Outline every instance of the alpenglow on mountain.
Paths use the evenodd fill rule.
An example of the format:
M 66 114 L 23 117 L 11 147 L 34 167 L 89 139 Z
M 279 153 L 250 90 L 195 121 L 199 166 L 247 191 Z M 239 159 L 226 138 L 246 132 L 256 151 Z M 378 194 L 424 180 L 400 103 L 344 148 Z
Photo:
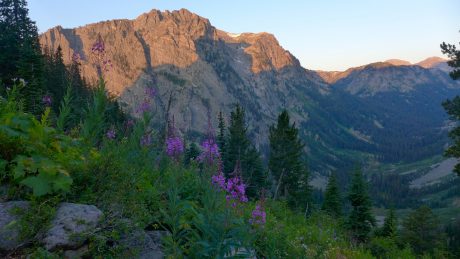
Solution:
M 305 141 L 311 168 L 320 171 L 329 171 L 353 165 L 365 158 L 382 162 L 413 161 L 441 153 L 447 141 L 448 119 L 441 106 L 442 101 L 455 95 L 459 89 L 459 84 L 451 80 L 443 69 L 437 69 L 445 63 L 432 61 L 417 65 L 389 62 L 375 63 L 341 72 L 310 71 L 301 67 L 299 61 L 288 51 L 282 48 L 275 37 L 268 33 L 251 33 L 231 34 L 213 27 L 208 20 L 183 9 L 173 12 L 152 10 L 132 20 L 114 20 L 92 24 L 72 29 L 52 28 L 40 36 L 41 44 L 54 50 L 61 46 L 65 62 L 70 63 L 73 53 L 78 53 L 82 59 L 82 73 L 88 81 L 95 81 L 97 76 L 96 68 L 90 58 L 92 45 L 99 37 L 103 39 L 113 66 L 105 75 L 109 92 L 118 97 L 123 109 L 134 114 L 137 106 L 145 99 L 145 88 L 155 87 L 158 93 L 152 110 L 156 115 L 158 122 L 164 122 L 166 114 L 174 115 L 175 121 L 182 134 L 197 136 L 206 131 L 208 112 L 215 118 L 221 109 L 227 115 L 237 102 L 247 110 L 249 132 L 263 153 L 267 146 L 268 128 L 282 109 L 287 108 L 300 128 L 300 133 Z

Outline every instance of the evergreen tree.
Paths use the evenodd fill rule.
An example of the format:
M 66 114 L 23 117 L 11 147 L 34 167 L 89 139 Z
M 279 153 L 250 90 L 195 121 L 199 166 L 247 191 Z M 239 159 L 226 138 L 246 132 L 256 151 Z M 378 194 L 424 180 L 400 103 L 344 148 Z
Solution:
M 422 206 L 417 209 L 411 212 L 405 219 L 403 223 L 403 228 L 401 233 L 401 237 L 403 242 L 410 245 L 414 252 L 418 254 L 431 253 L 435 252 L 435 250 L 443 248 L 443 238 L 441 230 L 439 226 L 439 221 L 437 217 L 433 213 L 431 209 L 427 206 Z
M 186 149 L 184 157 L 184 162 L 185 166 L 189 166 L 192 160 L 193 162 L 200 154 L 200 150 L 198 146 L 195 142 L 192 142 L 188 148 Z
M 442 53 L 448 55 L 450 60 L 447 62 L 449 66 L 454 69 L 449 73 L 452 79 L 456 80 L 460 79 L 460 49 L 457 49 L 455 45 L 451 44 L 446 44 L 444 41 L 441 46 Z M 444 108 L 453 120 L 458 122 L 460 119 L 460 96 L 457 96 L 451 100 L 447 100 L 442 104 Z M 446 150 L 445 154 L 451 157 L 460 158 L 460 127 L 458 126 L 448 133 L 455 143 Z M 460 177 L 460 163 L 455 166 L 454 170 Z
M 440 45 L 442 53 L 447 55 L 448 56 L 450 60 L 447 62 L 450 67 L 455 68 L 450 72 L 450 76 L 455 80 L 460 79 L 460 49 L 457 49 L 455 45 L 451 44 L 447 44 L 444 42 Z
M 367 185 L 365 180 L 360 170 L 358 168 L 354 174 L 352 179 L 351 186 L 348 198 L 351 204 L 352 208 L 348 221 L 348 227 L 351 232 L 353 238 L 356 242 L 361 243 L 367 241 L 370 232 L 372 228 L 375 224 L 375 220 L 371 212 L 372 206 L 370 198 L 368 194 Z
M 332 216 L 337 217 L 341 217 L 342 215 L 342 202 L 340 194 L 336 176 L 334 173 L 330 175 L 326 189 L 325 193 L 325 197 L 322 209 Z
M 304 145 L 299 138 L 297 129 L 294 123 L 290 124 L 290 118 L 288 113 L 285 109 L 278 117 L 277 124 L 270 127 L 269 132 L 270 147 L 269 162 L 269 168 L 276 182 L 275 199 L 280 195 L 284 196 L 292 206 L 302 208 L 308 205 L 310 198 L 310 189 L 308 185 L 308 172 L 302 160 L 302 152 Z
M 392 208 L 390 208 L 385 218 L 384 223 L 382 227 L 379 231 L 379 236 L 386 237 L 395 238 L 397 235 L 397 220 L 394 209 Z
M 222 156 L 225 154 L 226 131 L 226 127 L 225 122 L 222 111 L 220 111 L 218 115 L 218 126 L 217 143 L 220 152 Z
M 22 79 L 26 82 L 25 86 L 21 90 L 22 96 L 26 102 L 26 109 L 36 114 L 41 113 L 41 99 L 44 92 L 43 77 L 43 63 L 38 36 L 38 31 L 35 23 L 29 19 L 27 5 L 25 0 L 2 0 L 0 3 L 0 81 L 5 85 L 10 86 L 14 84 L 15 79 Z
M 237 105 L 234 111 L 231 112 L 230 124 L 228 130 L 229 134 L 225 142 L 225 146 L 223 158 L 224 172 L 227 177 L 231 175 L 237 161 L 241 161 L 241 168 L 243 180 L 247 187 L 246 192 L 249 197 L 257 197 L 262 189 L 265 188 L 266 180 L 266 176 L 263 170 L 262 163 L 259 152 L 257 150 L 251 143 L 247 135 L 247 128 L 245 122 L 245 113 L 243 108 L 239 105 Z

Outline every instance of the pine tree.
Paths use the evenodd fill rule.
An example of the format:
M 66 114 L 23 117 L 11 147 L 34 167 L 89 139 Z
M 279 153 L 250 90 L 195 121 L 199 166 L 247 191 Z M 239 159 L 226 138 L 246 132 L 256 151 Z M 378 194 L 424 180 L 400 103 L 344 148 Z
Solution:
M 29 19 L 27 5 L 25 0 L 2 0 L 0 3 L 0 82 L 10 86 L 14 84 L 15 79 L 22 79 L 27 83 L 21 91 L 22 96 L 26 102 L 26 109 L 31 112 L 38 114 L 41 110 L 41 99 L 44 92 L 43 77 L 43 63 L 38 36 L 38 31 L 35 23 Z
M 270 147 L 269 162 L 269 168 L 276 182 L 275 199 L 282 194 L 293 207 L 298 207 L 302 208 L 308 205 L 310 197 L 310 189 L 308 183 L 308 172 L 302 160 L 303 149 L 304 145 L 299 138 L 297 129 L 294 123 L 290 125 L 290 118 L 288 113 L 285 109 L 278 117 L 277 124 L 270 127 L 269 132 Z
M 265 188 L 266 180 L 266 176 L 263 170 L 262 163 L 259 152 L 257 150 L 250 141 L 247 135 L 247 128 L 245 124 L 245 113 L 243 108 L 239 105 L 237 105 L 234 111 L 231 112 L 230 124 L 228 130 L 229 133 L 226 139 L 224 153 L 223 157 L 224 171 L 227 177 L 231 175 L 237 161 L 241 161 L 241 168 L 243 180 L 247 187 L 246 191 L 249 197 L 257 197 L 262 189 Z
M 185 166 L 189 166 L 191 162 L 195 160 L 200 154 L 200 150 L 198 146 L 195 142 L 192 142 L 188 148 L 186 149 L 184 157 L 184 162 Z
M 460 49 L 457 49 L 455 45 L 451 44 L 446 44 L 444 41 L 440 46 L 443 54 L 446 54 L 449 58 L 448 65 L 454 69 L 450 73 L 451 78 L 455 80 L 460 79 Z M 453 121 L 460 121 L 460 96 L 456 96 L 456 97 L 450 100 L 445 101 L 442 105 Z M 451 130 L 449 134 L 455 144 L 452 145 L 446 150 L 445 155 L 456 158 L 460 158 L 460 127 L 458 126 Z M 460 162 L 455 166 L 454 170 L 460 177 Z
M 226 135 L 226 127 L 225 122 L 222 111 L 220 111 L 218 115 L 218 127 L 217 142 L 221 155 L 224 155 L 225 153 Z
M 375 224 L 375 220 L 372 214 L 371 210 L 372 206 L 370 198 L 368 194 L 367 185 L 360 170 L 358 168 L 354 174 L 352 179 L 350 191 L 348 197 L 352 207 L 352 210 L 349 216 L 348 221 L 348 227 L 351 232 L 353 238 L 356 242 L 361 243 L 367 241 L 370 232 L 372 228 Z
M 386 237 L 395 238 L 397 235 L 397 220 L 394 209 L 392 208 L 390 208 L 385 218 L 384 223 L 382 227 L 379 231 L 379 236 Z
M 438 219 L 436 216 L 428 206 L 422 206 L 412 212 L 403 220 L 403 228 L 401 232 L 401 238 L 403 242 L 410 245 L 414 252 L 420 255 L 426 253 L 431 253 L 438 249 L 442 249 L 444 242 Z
M 325 197 L 322 209 L 332 216 L 337 217 L 341 217 L 342 215 L 342 202 L 340 194 L 336 176 L 334 173 L 330 175 L 326 189 L 325 193 Z

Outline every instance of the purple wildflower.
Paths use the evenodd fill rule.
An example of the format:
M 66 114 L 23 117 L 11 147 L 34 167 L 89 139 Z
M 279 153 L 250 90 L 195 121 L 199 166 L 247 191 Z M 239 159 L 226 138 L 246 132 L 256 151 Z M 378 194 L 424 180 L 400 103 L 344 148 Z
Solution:
M 227 180 L 226 189 L 227 193 L 226 199 L 230 201 L 231 200 L 233 200 L 241 202 L 247 202 L 248 200 L 245 191 L 246 186 L 243 182 L 239 176 L 235 176 Z M 235 202 L 234 205 L 232 206 L 235 206 Z
M 266 222 L 266 213 L 262 205 L 262 202 L 258 202 L 260 203 L 257 203 L 256 207 L 252 212 L 251 216 L 250 223 L 254 225 L 264 225 Z
M 112 140 L 115 139 L 116 135 L 116 133 L 114 129 L 111 129 L 107 131 L 106 136 L 107 138 Z
M 100 39 L 98 39 L 93 45 L 91 49 L 91 52 L 94 54 L 101 54 L 105 52 L 105 47 L 104 42 Z
M 147 87 L 145 91 L 145 93 L 148 97 L 153 98 L 156 96 L 156 92 L 157 93 L 155 88 L 151 87 Z
M 170 137 L 166 140 L 166 144 L 167 148 L 166 152 L 168 155 L 168 156 L 176 158 L 181 154 L 183 153 L 184 149 L 184 145 L 180 137 Z
M 126 122 L 126 127 L 130 128 L 134 126 L 135 123 L 134 120 L 131 119 Z
M 48 107 L 51 106 L 52 102 L 52 100 L 51 96 L 47 95 L 45 95 L 44 97 L 43 95 L 42 102 L 43 104 Z
M 146 134 L 143 136 L 142 137 L 140 141 L 140 145 L 145 147 L 146 146 L 150 146 L 152 142 L 152 139 L 150 134 Z
M 144 100 L 136 110 L 136 113 L 143 114 L 147 112 L 151 109 L 150 102 L 148 99 L 144 99 Z
M 74 52 L 72 55 L 72 61 L 75 63 L 80 63 L 81 59 L 81 57 L 79 53 Z
M 211 165 L 213 164 L 214 160 L 218 159 L 220 156 L 219 150 L 217 145 L 214 140 L 215 139 L 206 139 L 201 145 L 203 151 L 202 152 L 198 157 L 198 161 L 203 162 L 207 162 Z
M 216 175 L 213 175 L 211 178 L 213 184 L 217 186 L 223 190 L 227 189 L 226 188 L 226 180 L 222 172 L 220 172 Z
M 99 76 L 101 76 L 103 71 L 107 72 L 112 67 L 112 63 L 110 59 L 108 59 L 106 54 L 105 45 L 100 35 L 97 40 L 93 45 L 91 49 L 92 56 L 93 62 L 96 66 L 99 74 Z
M 207 135 L 207 139 L 203 141 L 201 145 L 202 149 L 202 152 L 197 159 L 201 162 L 207 162 L 211 165 L 213 165 L 214 161 L 220 157 L 219 149 L 217 144 L 215 140 L 214 131 L 209 113 L 208 114 L 208 124 Z

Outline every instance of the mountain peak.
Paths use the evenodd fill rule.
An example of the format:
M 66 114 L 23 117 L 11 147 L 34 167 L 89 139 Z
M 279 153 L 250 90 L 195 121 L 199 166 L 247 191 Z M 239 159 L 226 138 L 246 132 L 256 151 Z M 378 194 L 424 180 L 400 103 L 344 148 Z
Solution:
M 445 63 L 447 60 L 440 57 L 433 56 L 425 59 L 415 64 L 416 65 L 426 68 L 431 68 L 435 67 L 440 64 L 443 63 Z
M 407 61 L 399 59 L 390 59 L 383 62 L 388 63 L 395 66 L 410 65 L 411 65 L 411 63 Z

